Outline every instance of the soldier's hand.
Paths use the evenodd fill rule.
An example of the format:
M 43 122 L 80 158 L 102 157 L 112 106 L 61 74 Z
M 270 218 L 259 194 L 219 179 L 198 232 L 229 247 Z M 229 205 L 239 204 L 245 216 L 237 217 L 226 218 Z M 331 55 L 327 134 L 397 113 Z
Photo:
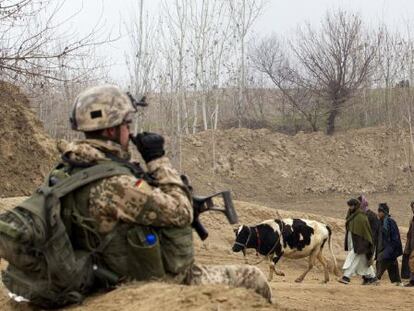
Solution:
M 135 137 L 131 136 L 131 140 L 136 146 L 138 150 L 141 154 L 143 158 L 147 163 L 151 161 L 161 157 L 165 154 L 164 145 L 164 139 L 161 135 L 154 133 L 148 132 L 144 132 L 136 135 Z

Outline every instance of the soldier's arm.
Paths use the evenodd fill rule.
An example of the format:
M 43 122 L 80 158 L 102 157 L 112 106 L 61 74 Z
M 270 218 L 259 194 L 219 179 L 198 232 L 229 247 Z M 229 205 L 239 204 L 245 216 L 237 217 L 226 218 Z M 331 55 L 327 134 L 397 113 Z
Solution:
M 171 166 L 170 161 L 166 158 L 160 158 L 149 163 L 148 168 L 160 184 L 160 187 L 152 187 L 145 180 L 136 178 L 128 175 L 116 176 L 104 180 L 91 190 L 90 197 L 90 204 L 91 212 L 96 219 L 100 222 L 104 222 L 108 219 L 119 219 L 128 222 L 135 222 L 143 225 L 164 226 L 183 226 L 188 225 L 192 222 L 193 216 L 193 211 L 191 202 L 185 191 L 179 175 Z
M 156 188 L 152 188 L 152 193 L 148 201 L 149 205 L 154 207 L 155 210 L 159 206 L 161 224 L 171 222 L 172 218 L 176 225 L 186 225 L 191 224 L 193 217 L 193 211 L 191 199 L 191 196 L 186 189 L 179 174 L 172 166 L 170 160 L 164 156 L 148 163 L 147 164 L 148 171 L 160 186 Z

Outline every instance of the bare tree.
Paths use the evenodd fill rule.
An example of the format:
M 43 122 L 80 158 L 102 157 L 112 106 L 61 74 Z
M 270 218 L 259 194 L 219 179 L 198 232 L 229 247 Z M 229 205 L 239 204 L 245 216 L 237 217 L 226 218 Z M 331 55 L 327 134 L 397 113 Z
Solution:
M 303 79 L 299 72 L 291 65 L 286 48 L 274 34 L 270 36 L 262 39 L 253 45 L 250 52 L 250 60 L 255 69 L 265 74 L 281 93 L 282 96 L 291 107 L 301 114 L 311 127 L 313 131 L 317 131 L 321 107 L 321 102 L 313 95 L 311 91 L 303 86 Z
M 125 26 L 128 36 L 130 44 L 130 49 L 125 55 L 125 60 L 129 74 L 128 90 L 138 99 L 145 95 L 149 95 L 153 88 L 156 59 L 156 53 L 154 39 L 156 31 L 156 27 L 154 27 L 154 22 L 149 19 L 148 13 L 145 9 L 144 0 L 139 0 L 138 6 L 133 8 L 133 12 Z M 147 119 L 145 114 L 146 110 L 143 109 L 139 111 L 135 124 L 135 133 L 139 130 L 143 130 L 149 122 L 145 122 Z
M 62 20 L 62 14 L 65 9 L 66 0 L 0 0 L 0 79 L 12 82 L 22 87 L 30 96 L 32 108 L 36 109 L 48 132 L 55 137 L 65 137 L 68 132 L 67 114 L 76 93 L 84 86 L 107 79 L 108 66 L 106 58 L 98 59 L 95 55 L 96 48 L 115 39 L 111 39 L 111 35 L 105 33 L 101 19 L 97 20 L 96 23 L 86 35 L 80 35 L 73 30 L 71 23 L 81 11 L 82 7 Z
M 230 30 L 230 20 L 227 15 L 228 13 L 228 8 L 223 1 L 217 0 L 203 0 L 198 2 L 194 1 L 189 3 L 189 19 L 190 23 L 189 40 L 189 55 L 193 60 L 193 66 L 194 74 L 192 82 L 195 100 L 193 104 L 201 106 L 202 128 L 206 131 L 209 127 L 213 128 L 217 125 L 218 109 L 218 89 L 222 75 L 221 67 L 229 52 L 230 45 L 228 40 L 231 35 Z M 193 128 L 193 133 L 195 133 L 197 124 L 194 121 Z M 212 108 L 210 104 L 211 100 L 215 102 Z M 193 121 L 197 120 L 196 114 Z M 210 114 L 214 115 L 213 120 Z
M 338 11 L 327 14 L 324 20 L 320 31 L 316 30 L 308 24 L 304 29 L 299 29 L 297 39 L 291 46 L 304 73 L 302 77 L 303 87 L 311 91 L 328 102 L 327 134 L 333 134 L 335 130 L 335 122 L 338 115 L 346 103 L 367 80 L 373 72 L 376 52 L 378 45 L 379 37 L 372 39 L 365 34 L 361 19 L 358 15 L 349 14 L 344 11 Z
M 378 47 L 376 58 L 377 66 L 374 77 L 374 81 L 377 87 L 381 90 L 382 96 L 379 103 L 381 111 L 378 111 L 386 117 L 387 125 L 391 125 L 393 117 L 392 112 L 393 91 L 396 84 L 401 81 L 405 82 L 407 77 L 404 68 L 406 67 L 410 51 L 407 40 L 398 32 L 391 32 L 384 24 L 379 31 L 382 39 Z M 386 110 L 384 112 L 382 108 Z
M 102 37 L 103 33 L 102 25 L 99 21 L 87 35 L 79 36 L 65 26 L 78 12 L 62 21 L 57 21 L 57 16 L 65 4 L 65 0 L 0 0 L 0 75 L 2 79 L 33 83 L 43 83 L 48 80 L 62 81 L 62 77 L 59 73 L 63 57 L 69 61 L 65 62 L 66 70 L 77 71 L 83 67 L 78 60 L 90 55 L 93 48 L 110 40 L 109 36 Z M 71 74 L 72 79 L 80 79 L 82 78 Z
M 232 20 L 238 49 L 238 62 L 239 66 L 238 75 L 238 95 L 236 108 L 236 112 L 239 127 L 241 127 L 245 105 L 246 75 L 246 39 L 252 27 L 264 8 L 264 0 L 226 0 L 230 9 L 230 16 Z

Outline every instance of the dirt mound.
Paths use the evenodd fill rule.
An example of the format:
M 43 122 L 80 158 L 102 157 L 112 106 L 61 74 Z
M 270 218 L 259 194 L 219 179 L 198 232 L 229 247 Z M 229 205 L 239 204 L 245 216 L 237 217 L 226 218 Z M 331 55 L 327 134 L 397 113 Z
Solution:
M 238 199 L 251 202 L 260 202 L 272 207 L 275 202 L 288 198 L 306 196 L 317 196 L 335 193 L 347 194 L 363 192 L 367 193 L 397 191 L 406 191 L 412 187 L 412 174 L 406 154 L 410 154 L 410 147 L 407 142 L 408 137 L 406 133 L 382 128 L 369 128 L 358 130 L 354 130 L 330 136 L 320 133 L 306 134 L 302 133 L 292 136 L 272 132 L 268 130 L 231 129 L 224 131 L 207 131 L 185 138 L 183 149 L 183 169 L 191 178 L 197 190 L 211 191 L 223 188 L 231 188 Z
M 24 94 L 22 94 L 18 88 L 6 82 L 0 82 L 0 109 L 1 113 L 0 120 L 0 197 L 14 196 L 31 193 L 35 187 L 41 183 L 45 175 L 49 171 L 55 160 L 56 153 L 54 143 L 44 132 L 43 127 L 41 123 L 30 109 L 28 100 Z
M 205 311 L 216 310 L 240 310 L 242 302 L 243 306 L 242 310 L 276 310 L 287 310 L 289 309 L 277 307 L 277 305 L 270 305 L 260 296 L 252 291 L 239 288 L 231 288 L 227 286 L 216 285 L 204 286 L 187 286 L 153 282 L 155 283 L 138 283 L 120 287 L 117 289 L 104 295 L 97 295 L 86 300 L 82 305 L 69 307 L 67 310 L 80 311 L 93 311 L 97 310 L 108 311 L 132 311 L 138 310 L 143 311 L 166 310 L 172 311 L 191 310 Z M 2 311 L 30 311 L 34 309 L 24 304 L 17 304 L 9 300 L 4 302 L 1 296 Z

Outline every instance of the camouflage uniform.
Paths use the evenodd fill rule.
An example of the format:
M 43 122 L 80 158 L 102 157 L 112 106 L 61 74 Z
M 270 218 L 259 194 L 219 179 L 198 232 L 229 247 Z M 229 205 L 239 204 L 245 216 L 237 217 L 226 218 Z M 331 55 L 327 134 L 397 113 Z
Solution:
M 91 216 L 97 221 L 100 233 L 106 233 L 112 230 L 117 221 L 162 227 L 174 226 L 179 227 L 188 225 L 192 222 L 193 212 L 191 203 L 183 189 L 184 186 L 178 173 L 172 167 L 168 158 L 162 157 L 147 163 L 147 168 L 160 185 L 159 189 L 152 187 L 147 182 L 128 175 L 117 176 L 104 179 L 91 188 L 89 199 L 89 207 Z M 211 284 L 223 284 L 231 286 L 250 288 L 271 301 L 271 289 L 263 273 L 256 267 L 244 265 L 224 265 L 210 266 L 194 264 L 188 268 L 187 275 L 183 278 L 175 279 L 188 285 Z M 62 141 L 58 144 L 59 150 L 68 158 L 79 163 L 91 163 L 108 160 L 104 153 L 110 153 L 125 160 L 129 160 L 130 155 L 121 149 L 119 145 L 111 141 L 89 140 L 83 140 L 70 143 Z
M 182 226 L 191 224 L 193 215 L 192 205 L 184 190 L 184 186 L 178 174 L 172 167 L 168 158 L 163 157 L 150 162 L 147 166 L 148 170 L 159 184 L 160 188 L 152 188 L 145 180 L 126 175 L 116 176 L 104 179 L 91 188 L 89 199 L 89 207 L 90 215 L 95 219 L 99 226 L 98 231 L 103 234 L 112 230 L 118 220 L 143 225 L 150 225 L 158 227 L 171 226 Z M 86 163 L 107 160 L 104 152 L 108 152 L 125 160 L 129 160 L 129 154 L 121 149 L 119 145 L 110 141 L 84 140 L 71 143 L 60 143 L 59 148 L 64 155 L 74 161 Z
M 272 290 L 265 276 L 261 270 L 254 266 L 248 265 L 200 265 L 196 264 L 192 266 L 188 285 L 213 284 L 223 284 L 235 287 L 242 287 L 253 290 L 265 298 L 272 304 Z

